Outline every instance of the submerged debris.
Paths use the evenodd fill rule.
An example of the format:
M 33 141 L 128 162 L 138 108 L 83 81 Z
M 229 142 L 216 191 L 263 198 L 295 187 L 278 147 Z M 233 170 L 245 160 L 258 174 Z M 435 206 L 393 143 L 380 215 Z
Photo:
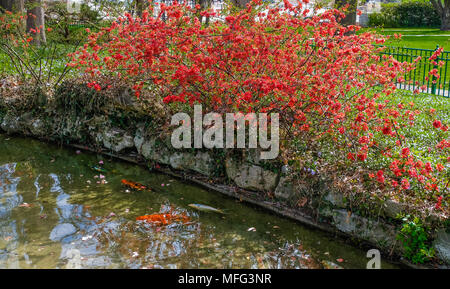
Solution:
M 98 172 L 104 173 L 108 172 L 105 168 L 98 166 L 92 166 L 91 169 Z
M 25 202 L 21 204 L 20 203 L 19 207 L 24 207 L 28 208 L 32 207 L 32 204 L 30 204 Z
M 225 213 L 221 210 L 214 208 L 210 206 L 199 204 L 189 204 L 188 206 L 200 211 L 207 212 L 213 212 L 223 214 Z

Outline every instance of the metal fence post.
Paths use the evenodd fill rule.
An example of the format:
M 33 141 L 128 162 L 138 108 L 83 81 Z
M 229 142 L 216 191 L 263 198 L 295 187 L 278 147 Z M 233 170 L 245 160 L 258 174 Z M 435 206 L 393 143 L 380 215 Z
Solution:
M 437 80 L 435 75 L 433 74 L 432 78 L 431 82 L 432 80 L 432 87 L 431 94 L 436 94 L 436 84 Z M 436 64 L 432 67 L 435 69 L 438 69 L 438 66 Z M 439 48 L 439 45 L 437 45 L 435 50 L 436 52 Z

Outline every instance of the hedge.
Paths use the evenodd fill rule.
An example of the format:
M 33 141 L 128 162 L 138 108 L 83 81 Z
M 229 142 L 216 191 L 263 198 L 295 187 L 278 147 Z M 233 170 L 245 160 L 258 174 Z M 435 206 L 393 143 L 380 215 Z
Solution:
M 369 14 L 369 20 L 368 25 L 371 27 L 383 27 L 387 28 L 404 27 L 439 27 L 441 22 L 438 14 L 431 2 L 422 0 L 413 0 L 409 1 L 405 1 L 400 3 L 392 3 L 382 4 L 381 12 Z

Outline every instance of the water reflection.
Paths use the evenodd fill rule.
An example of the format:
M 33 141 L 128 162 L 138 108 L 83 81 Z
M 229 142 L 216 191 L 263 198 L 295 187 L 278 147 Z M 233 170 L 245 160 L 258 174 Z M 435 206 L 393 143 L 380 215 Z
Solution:
M 16 138 L 7 139 L 0 135 L 0 268 L 333 268 L 337 267 L 364 268 L 367 261 L 364 252 L 320 232 L 310 230 L 298 224 L 194 186 L 176 181 L 166 176 L 153 174 L 142 168 L 85 153 L 78 155 L 71 150 L 59 148 L 38 142 Z M 140 221 L 136 221 L 136 217 L 147 214 L 170 212 L 177 214 L 185 214 L 192 220 L 186 224 L 176 222 L 166 226 L 156 226 Z M 123 177 L 158 189 L 151 192 L 129 192 L 119 184 Z M 200 213 L 188 207 L 188 203 L 202 203 L 226 210 L 226 215 Z M 108 171 L 103 178 L 89 168 L 100 161 L 105 161 Z M 394 266 L 383 262 L 381 267 L 388 268 Z M 257 231 L 247 229 L 254 226 Z M 336 262 L 343 258 L 343 263 Z

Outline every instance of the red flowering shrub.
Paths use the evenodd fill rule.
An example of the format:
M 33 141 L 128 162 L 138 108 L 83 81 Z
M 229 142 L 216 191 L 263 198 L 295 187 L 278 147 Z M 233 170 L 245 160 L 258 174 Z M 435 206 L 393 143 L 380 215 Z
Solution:
M 256 0 L 244 10 L 227 15 L 224 19 L 205 26 L 198 21 L 199 7 L 192 9 L 182 4 L 161 5 L 158 17 L 150 17 L 152 10 L 143 13 L 142 20 L 127 14 L 108 28 L 90 35 L 88 43 L 72 56 L 70 66 L 81 68 L 92 80 L 89 85 L 98 90 L 106 89 L 109 83 L 96 83 L 96 77 L 108 75 L 128 80 L 138 97 L 143 89 L 158 89 L 165 103 L 175 108 L 185 108 L 196 103 L 202 103 L 204 111 L 229 112 L 279 112 L 285 142 L 283 146 L 285 156 L 295 159 L 293 140 L 304 138 L 308 142 L 326 140 L 334 145 L 334 155 L 342 156 L 345 161 L 359 165 L 375 159 L 377 168 L 371 168 L 376 174 L 375 182 L 383 189 L 394 191 L 427 191 L 427 198 L 433 208 L 439 199 L 439 209 L 448 210 L 448 182 L 444 183 L 446 168 L 442 163 L 435 164 L 417 159 L 405 140 L 403 132 L 413 126 L 416 116 L 422 112 L 414 109 L 414 104 L 391 104 L 382 98 L 395 90 L 395 79 L 402 81 L 401 75 L 414 68 L 411 64 L 403 63 L 379 53 L 383 48 L 373 45 L 384 43 L 384 37 L 371 33 L 354 34 L 358 27 L 353 26 L 343 27 L 337 22 L 344 14 L 332 9 L 310 17 L 305 17 L 309 12 L 302 7 L 302 3 L 295 7 L 285 0 L 284 7 L 269 8 L 261 5 L 261 1 Z M 443 155 L 448 154 L 449 146 L 444 134 L 441 142 L 435 146 Z M 437 120 L 433 125 L 438 129 L 445 125 Z M 214 15 L 214 11 L 202 11 L 204 15 Z

